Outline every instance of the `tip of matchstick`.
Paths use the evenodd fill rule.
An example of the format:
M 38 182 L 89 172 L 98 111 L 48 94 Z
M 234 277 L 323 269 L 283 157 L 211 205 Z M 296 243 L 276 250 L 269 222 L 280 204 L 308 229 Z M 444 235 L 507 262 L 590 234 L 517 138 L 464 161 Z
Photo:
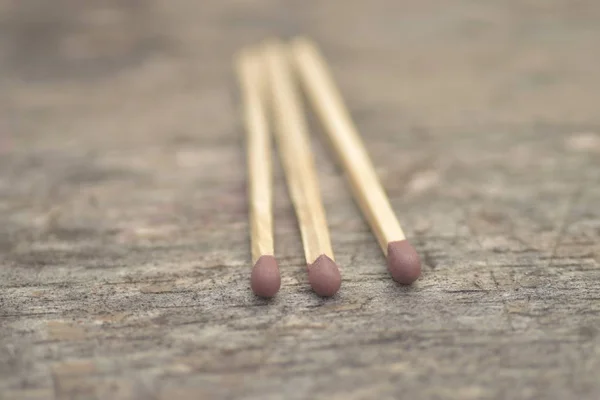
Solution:
M 335 295 L 338 291 L 341 285 L 341 275 L 337 264 L 330 258 L 326 255 L 322 254 L 311 264 L 308 265 L 308 277 L 310 285 L 319 296 L 328 297 Z
M 395 281 L 401 284 L 409 285 L 419 278 L 421 271 L 421 264 L 419 256 L 413 246 L 406 240 L 388 242 L 388 255 L 387 257 L 388 269 Z
M 272 297 L 280 290 L 281 279 L 278 265 L 273 255 L 263 255 L 258 259 L 251 272 L 251 288 L 256 295 L 262 297 Z

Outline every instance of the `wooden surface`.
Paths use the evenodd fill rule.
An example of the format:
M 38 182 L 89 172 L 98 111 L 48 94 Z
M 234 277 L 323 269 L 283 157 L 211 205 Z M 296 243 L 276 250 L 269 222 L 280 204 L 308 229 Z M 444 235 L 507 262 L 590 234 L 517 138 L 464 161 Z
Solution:
M 600 398 L 600 341 L 600 81 L 600 4 L 596 0 L 426 1 L 277 1 L 160 1 L 0 0 L 0 399 L 318 399 L 533 399 Z M 281 293 L 270 303 L 254 298 L 249 288 L 250 256 L 245 189 L 244 151 L 239 98 L 230 60 L 236 49 L 273 34 L 308 34 L 322 46 L 404 228 L 427 264 L 422 278 L 411 288 L 398 287 L 385 271 L 385 260 L 354 203 L 337 167 L 327 158 L 315 128 L 314 144 L 333 245 L 344 278 L 340 293 L 330 301 L 316 297 L 308 285 L 298 232 L 279 164 L 275 164 L 276 252 L 283 276 Z

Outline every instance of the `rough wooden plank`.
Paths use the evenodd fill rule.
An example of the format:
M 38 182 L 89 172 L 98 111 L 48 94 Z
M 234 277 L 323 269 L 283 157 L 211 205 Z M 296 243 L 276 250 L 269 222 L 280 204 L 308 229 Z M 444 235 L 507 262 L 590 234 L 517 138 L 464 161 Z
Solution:
M 595 1 L 347 1 L 340 8 L 338 2 L 216 1 L 0 1 L 0 397 L 10 399 L 230 398 L 267 399 L 341 398 L 345 399 L 398 398 L 599 398 L 600 356 L 600 142 L 598 54 L 600 5 Z M 308 286 L 297 229 L 279 168 L 276 164 L 276 249 L 283 276 L 282 293 L 270 304 L 252 297 L 247 283 L 250 269 L 242 135 L 230 61 L 234 50 L 274 33 L 307 33 L 321 43 L 371 152 L 395 209 L 427 265 L 422 279 L 411 289 L 396 286 L 385 271 L 385 263 L 340 174 L 316 139 L 314 143 L 334 247 L 345 278 L 340 294 L 329 301 L 315 297 Z

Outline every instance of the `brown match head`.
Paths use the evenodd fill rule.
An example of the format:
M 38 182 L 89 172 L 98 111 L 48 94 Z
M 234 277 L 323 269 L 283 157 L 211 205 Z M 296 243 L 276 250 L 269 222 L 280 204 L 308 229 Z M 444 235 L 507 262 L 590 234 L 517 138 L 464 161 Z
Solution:
M 308 277 L 310 285 L 319 296 L 328 297 L 335 295 L 341 286 L 341 275 L 337 264 L 330 258 L 326 255 L 322 254 L 313 263 L 308 265 Z
M 280 290 L 281 279 L 278 265 L 273 255 L 263 255 L 258 259 L 251 272 L 251 288 L 256 295 L 262 297 L 272 297 Z
M 413 246 L 406 240 L 388 242 L 388 254 L 387 259 L 388 269 L 395 281 L 399 283 L 408 285 L 417 280 L 421 272 L 421 264 L 419 256 Z

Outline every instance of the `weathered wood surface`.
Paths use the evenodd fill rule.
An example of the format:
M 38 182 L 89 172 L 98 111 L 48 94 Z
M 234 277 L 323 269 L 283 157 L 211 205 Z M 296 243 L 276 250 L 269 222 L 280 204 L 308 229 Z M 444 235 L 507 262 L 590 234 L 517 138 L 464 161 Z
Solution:
M 264 399 L 510 398 L 599 399 L 600 341 L 600 90 L 600 4 L 596 0 L 480 1 L 222 1 L 168 0 L 160 1 L 0 0 L 0 390 L 2 399 L 166 399 L 231 398 Z M 243 139 L 230 57 L 236 49 L 272 34 L 290 35 L 301 31 L 320 42 L 363 134 L 402 223 L 426 263 L 424 275 L 412 288 L 399 287 L 388 277 L 379 248 L 362 219 L 339 172 L 316 139 L 315 146 L 334 248 L 344 276 L 341 292 L 332 300 L 317 299 L 308 286 L 297 229 L 280 170 L 276 163 L 276 251 L 282 265 L 283 289 L 271 304 L 253 297 L 249 289 L 250 257 L 246 208 Z

